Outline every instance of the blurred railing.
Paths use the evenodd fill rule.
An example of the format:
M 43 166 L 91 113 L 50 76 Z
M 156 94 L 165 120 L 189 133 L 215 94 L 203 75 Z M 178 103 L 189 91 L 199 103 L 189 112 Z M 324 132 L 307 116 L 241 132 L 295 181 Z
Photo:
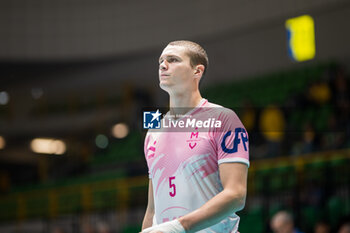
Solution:
M 60 215 L 72 213 L 77 214 L 87 213 L 102 210 L 122 210 L 128 208 L 132 208 L 136 204 L 140 204 L 139 198 L 144 199 L 140 202 L 144 203 L 147 199 L 148 178 L 145 176 L 132 178 L 117 178 L 80 184 L 71 184 L 67 183 L 65 186 L 48 188 L 18 192 L 14 192 L 0 198 L 0 221 L 19 220 L 38 217 L 47 218 L 54 218 Z

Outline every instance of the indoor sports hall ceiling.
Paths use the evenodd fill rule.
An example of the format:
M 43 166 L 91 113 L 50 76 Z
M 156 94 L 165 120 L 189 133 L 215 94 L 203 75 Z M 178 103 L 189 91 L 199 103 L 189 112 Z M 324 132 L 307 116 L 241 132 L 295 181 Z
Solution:
M 127 55 L 161 47 L 168 41 L 181 38 L 188 38 L 197 39 L 201 38 L 214 39 L 219 35 L 256 25 L 260 25 L 312 11 L 324 11 L 339 7 L 348 2 L 347 0 L 296 0 L 290 1 L 268 0 L 233 0 L 214 1 L 210 0 L 191 0 L 167 1 L 155 0 L 147 1 L 133 0 L 129 1 L 123 0 L 54 0 L 50 1 L 40 0 L 36 1 L 18 0 L 0 1 L 0 60 L 22 60 L 26 61 L 41 60 L 41 61 L 94 59 Z

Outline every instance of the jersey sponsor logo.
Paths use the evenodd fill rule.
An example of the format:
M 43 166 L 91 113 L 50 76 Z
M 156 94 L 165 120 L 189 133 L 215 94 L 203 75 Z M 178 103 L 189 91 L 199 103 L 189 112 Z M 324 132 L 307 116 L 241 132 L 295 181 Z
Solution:
M 199 132 L 191 132 L 191 134 L 190 138 L 192 139 L 192 137 L 194 137 L 198 138 L 198 136 Z
M 197 144 L 196 141 L 193 145 L 190 141 L 189 146 L 192 150 Z
M 244 128 L 236 128 L 235 130 L 235 134 L 233 142 L 233 147 L 230 149 L 226 147 L 226 139 L 231 135 L 232 131 L 228 131 L 224 136 L 221 145 L 222 150 L 227 153 L 236 153 L 238 150 L 238 145 L 239 145 L 241 141 L 239 138 L 239 134 L 243 142 L 244 150 L 247 151 L 247 147 L 246 143 L 248 142 L 247 134 Z
M 163 115 L 159 112 L 159 108 L 157 111 L 144 111 L 143 114 L 143 128 L 146 129 L 160 129 L 161 127 L 161 120 L 160 116 Z

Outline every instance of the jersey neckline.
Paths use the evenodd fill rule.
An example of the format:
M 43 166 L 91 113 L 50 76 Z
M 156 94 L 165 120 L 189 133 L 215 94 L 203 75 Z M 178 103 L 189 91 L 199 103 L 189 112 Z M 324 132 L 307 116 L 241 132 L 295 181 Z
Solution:
M 170 115 L 170 110 L 166 113 L 165 117 L 167 118 L 171 118 L 173 120 L 177 121 L 182 119 L 187 116 L 191 115 L 200 108 L 204 106 L 208 101 L 207 99 L 203 98 L 202 98 L 198 104 L 193 108 L 184 114 L 182 114 L 182 116 L 180 118 L 176 119 Z

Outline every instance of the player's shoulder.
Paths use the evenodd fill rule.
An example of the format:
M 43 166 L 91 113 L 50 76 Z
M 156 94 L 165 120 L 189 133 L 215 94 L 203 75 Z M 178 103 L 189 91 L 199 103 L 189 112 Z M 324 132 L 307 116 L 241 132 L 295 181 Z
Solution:
M 158 130 L 156 129 L 148 129 L 145 136 L 145 141 L 150 139 L 154 139 L 153 140 L 157 138 L 162 132 L 159 131 L 159 128 Z
M 234 119 L 238 118 L 238 117 L 234 110 L 215 103 L 208 102 L 206 106 L 207 107 L 209 108 L 213 117 L 222 118 L 226 119 L 226 118 L 230 119 Z

